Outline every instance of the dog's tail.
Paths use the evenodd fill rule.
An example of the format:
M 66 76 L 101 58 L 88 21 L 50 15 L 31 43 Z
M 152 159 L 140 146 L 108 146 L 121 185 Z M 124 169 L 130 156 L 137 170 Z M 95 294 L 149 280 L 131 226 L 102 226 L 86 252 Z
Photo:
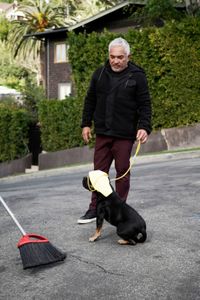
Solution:
M 141 243 L 145 242 L 146 238 L 147 238 L 147 234 L 145 229 L 141 230 L 137 235 L 135 240 L 137 243 Z

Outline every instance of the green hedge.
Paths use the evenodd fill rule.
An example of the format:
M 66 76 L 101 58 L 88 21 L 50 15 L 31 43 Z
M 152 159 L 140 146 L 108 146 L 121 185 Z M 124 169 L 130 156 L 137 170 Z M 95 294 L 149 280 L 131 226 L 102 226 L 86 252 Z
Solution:
M 132 29 L 127 33 L 122 36 L 131 44 L 132 61 L 144 68 L 147 75 L 152 100 L 153 116 L 153 130 L 182 126 L 200 122 L 200 18 L 187 17 L 180 22 L 176 21 L 167 22 L 163 28 L 150 27 L 137 30 Z M 68 36 L 70 65 L 72 65 L 73 75 L 76 87 L 76 98 L 70 98 L 64 101 L 44 101 L 39 104 L 39 118 L 42 125 L 42 140 L 43 148 L 48 151 L 53 151 L 83 145 L 80 128 L 81 118 L 81 114 L 84 98 L 90 81 L 91 75 L 96 68 L 104 63 L 108 56 L 108 43 L 120 34 L 106 32 L 100 33 L 94 32 L 90 34 L 80 33 L 78 35 L 72 32 Z
M 9 161 L 15 159 L 21 158 L 28 153 L 28 134 L 30 118 L 25 110 L 21 109 L 11 106 L 0 104 L 0 162 Z
M 77 98 L 69 97 L 65 100 L 60 101 L 56 100 L 44 100 L 39 103 L 38 109 L 38 113 L 41 126 L 41 137 L 43 149 L 47 151 L 55 151 L 64 149 L 71 148 L 82 145 L 80 123 L 82 106 Z
M 174 21 L 169 22 L 162 28 L 151 27 L 138 30 L 131 29 L 128 33 L 119 35 L 127 39 L 131 46 L 132 56 L 133 61 L 145 69 L 147 75 L 152 98 L 153 116 L 153 129 L 156 130 L 163 128 L 168 128 L 182 126 L 200 122 L 200 18 L 188 17 L 180 22 Z M 100 34 L 94 32 L 88 35 L 84 33 L 76 34 L 72 32 L 69 34 L 68 41 L 70 45 L 69 56 L 72 67 L 74 80 L 76 85 L 76 97 L 69 97 L 65 100 L 61 101 L 56 100 L 41 100 L 38 104 L 38 117 L 41 124 L 41 136 L 43 149 L 47 151 L 55 151 L 63 149 L 71 148 L 83 145 L 80 126 L 83 103 L 92 73 L 96 68 L 104 63 L 108 56 L 108 43 L 120 34 L 105 32 Z M 28 134 L 30 119 L 27 111 L 11 106 L 0 104 L 0 162 L 19 158 L 28 153 Z
M 175 21 L 168 22 L 163 28 L 150 27 L 137 30 L 132 29 L 127 33 L 122 36 L 131 44 L 132 59 L 135 63 L 143 67 L 147 75 L 152 98 L 153 114 L 153 129 L 167 128 L 181 126 L 195 123 L 200 121 L 200 103 L 199 99 L 200 83 L 200 18 L 188 17 L 179 22 Z M 85 34 L 79 34 L 78 36 L 72 32 L 69 37 L 70 49 L 69 53 L 73 71 L 74 78 L 79 96 L 83 101 L 85 93 L 89 83 L 90 77 L 95 68 L 105 62 L 108 54 L 107 48 L 109 41 L 120 34 L 113 34 L 106 32 L 99 34 L 94 32 L 89 35 Z

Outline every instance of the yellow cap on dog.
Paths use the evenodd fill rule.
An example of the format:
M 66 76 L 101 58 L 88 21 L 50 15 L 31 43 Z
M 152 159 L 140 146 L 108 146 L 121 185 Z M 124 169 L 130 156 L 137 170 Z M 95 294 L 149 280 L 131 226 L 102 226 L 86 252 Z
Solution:
M 108 177 L 108 174 L 102 171 L 99 170 L 89 171 L 89 178 L 91 182 L 94 189 L 102 194 L 106 197 L 108 197 L 113 191 L 110 185 Z

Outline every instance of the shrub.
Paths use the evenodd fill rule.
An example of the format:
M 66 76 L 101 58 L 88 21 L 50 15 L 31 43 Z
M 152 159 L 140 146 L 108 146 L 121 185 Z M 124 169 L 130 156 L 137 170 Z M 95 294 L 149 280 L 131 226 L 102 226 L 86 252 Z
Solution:
M 177 21 L 168 21 L 162 28 L 149 27 L 138 30 L 132 29 L 126 34 L 118 34 L 105 31 L 101 33 L 92 32 L 91 34 L 82 33 L 76 34 L 72 31 L 68 36 L 70 65 L 72 65 L 73 75 L 76 86 L 76 98 L 70 97 L 63 101 L 53 100 L 46 100 L 38 103 L 39 113 L 39 120 L 41 124 L 43 150 L 54 151 L 83 145 L 80 126 L 81 122 L 81 116 L 84 99 L 90 80 L 92 74 L 97 67 L 105 63 L 108 56 L 108 45 L 111 40 L 118 36 L 122 36 L 130 43 L 132 55 L 132 60 L 137 64 L 144 68 L 148 79 L 150 91 L 152 99 L 153 117 L 152 125 L 154 131 L 164 128 L 168 128 L 182 126 L 200 122 L 200 103 L 199 99 L 200 83 L 200 18 L 188 17 L 179 22 Z
M 81 112 L 82 108 L 80 102 L 77 98 L 67 97 L 67 99 L 62 101 L 54 100 L 44 100 L 40 102 L 38 106 L 39 118 L 41 126 L 41 137 L 43 149 L 47 151 L 55 151 L 78 146 L 82 145 L 81 136 L 81 130 L 80 126 L 81 122 Z
M 1 104 L 0 107 L 0 162 L 13 160 L 22 157 L 28 153 L 28 132 L 30 119 L 26 111 L 18 108 L 14 106 L 9 106 Z

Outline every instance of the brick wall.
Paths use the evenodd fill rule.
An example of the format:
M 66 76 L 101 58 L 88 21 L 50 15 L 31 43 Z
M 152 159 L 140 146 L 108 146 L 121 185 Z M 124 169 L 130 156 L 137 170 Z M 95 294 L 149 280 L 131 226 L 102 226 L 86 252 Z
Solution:
M 47 90 L 47 94 L 48 98 L 53 99 L 58 98 L 58 84 L 61 83 L 71 82 L 71 68 L 69 64 L 70 63 L 54 63 L 54 49 L 55 43 L 61 42 L 65 42 L 66 38 L 64 39 L 50 39 L 49 42 L 47 40 L 46 47 L 46 62 L 45 67 L 46 79 L 46 83 L 45 85 Z M 47 63 L 48 57 L 48 52 L 49 54 L 49 64 Z M 48 69 L 49 66 L 49 71 Z

